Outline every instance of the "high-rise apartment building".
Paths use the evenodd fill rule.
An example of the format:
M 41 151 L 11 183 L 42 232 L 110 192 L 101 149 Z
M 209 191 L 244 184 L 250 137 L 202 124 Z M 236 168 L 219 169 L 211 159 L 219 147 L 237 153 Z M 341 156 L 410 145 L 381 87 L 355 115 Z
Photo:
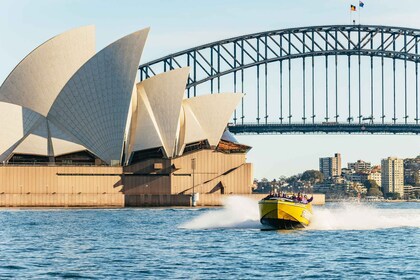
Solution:
M 388 193 L 399 193 L 403 198 L 404 194 L 404 167 L 403 160 L 397 158 L 389 157 L 382 160 L 381 163 L 381 178 L 382 188 L 385 194 Z
M 365 173 L 369 172 L 371 169 L 371 164 L 370 162 L 366 162 L 362 160 L 357 160 L 356 162 L 352 163 L 348 163 L 348 168 L 351 169 L 355 170 L 356 173 L 362 172 Z
M 319 161 L 319 169 L 322 174 L 323 172 L 324 178 L 327 178 L 341 176 L 341 154 L 337 153 L 332 157 L 320 158 Z

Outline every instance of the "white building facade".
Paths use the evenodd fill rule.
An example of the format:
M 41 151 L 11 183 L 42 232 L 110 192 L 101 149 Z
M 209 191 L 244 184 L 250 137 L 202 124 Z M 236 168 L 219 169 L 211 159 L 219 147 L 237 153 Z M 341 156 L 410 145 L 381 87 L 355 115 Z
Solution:
M 404 169 L 403 160 L 393 157 L 389 157 L 382 160 L 381 163 L 381 185 L 383 190 L 385 194 L 388 193 L 399 193 L 402 198 L 404 195 Z

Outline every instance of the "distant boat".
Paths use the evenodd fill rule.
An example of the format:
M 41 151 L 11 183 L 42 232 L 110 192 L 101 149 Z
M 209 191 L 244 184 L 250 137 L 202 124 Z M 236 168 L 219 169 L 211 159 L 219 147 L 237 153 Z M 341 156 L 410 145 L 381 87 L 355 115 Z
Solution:
M 292 200 L 292 199 L 276 197 L 270 197 L 259 201 L 260 218 L 260 222 L 264 225 L 277 229 L 293 229 L 306 227 L 310 224 L 310 220 L 313 214 L 312 209 L 311 203 L 306 204 Z

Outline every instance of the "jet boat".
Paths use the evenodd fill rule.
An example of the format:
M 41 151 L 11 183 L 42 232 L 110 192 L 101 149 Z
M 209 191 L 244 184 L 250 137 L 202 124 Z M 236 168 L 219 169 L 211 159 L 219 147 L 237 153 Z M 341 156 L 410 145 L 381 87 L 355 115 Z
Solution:
M 311 217 L 313 213 L 311 203 L 306 204 L 292 200 L 292 199 L 276 197 L 269 197 L 259 201 L 260 218 L 260 222 L 264 225 L 277 229 L 289 229 L 302 228 L 309 225 Z

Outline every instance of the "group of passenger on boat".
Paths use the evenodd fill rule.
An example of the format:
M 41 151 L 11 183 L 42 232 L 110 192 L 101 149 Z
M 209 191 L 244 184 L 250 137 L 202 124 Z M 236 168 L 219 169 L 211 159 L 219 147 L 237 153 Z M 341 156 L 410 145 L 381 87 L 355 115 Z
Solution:
M 273 199 L 280 198 L 291 201 L 300 203 L 307 204 L 313 201 L 313 195 L 309 198 L 305 195 L 299 192 L 297 195 L 295 193 L 289 194 L 283 192 L 281 193 L 270 191 L 270 194 L 266 197 L 263 199 Z

